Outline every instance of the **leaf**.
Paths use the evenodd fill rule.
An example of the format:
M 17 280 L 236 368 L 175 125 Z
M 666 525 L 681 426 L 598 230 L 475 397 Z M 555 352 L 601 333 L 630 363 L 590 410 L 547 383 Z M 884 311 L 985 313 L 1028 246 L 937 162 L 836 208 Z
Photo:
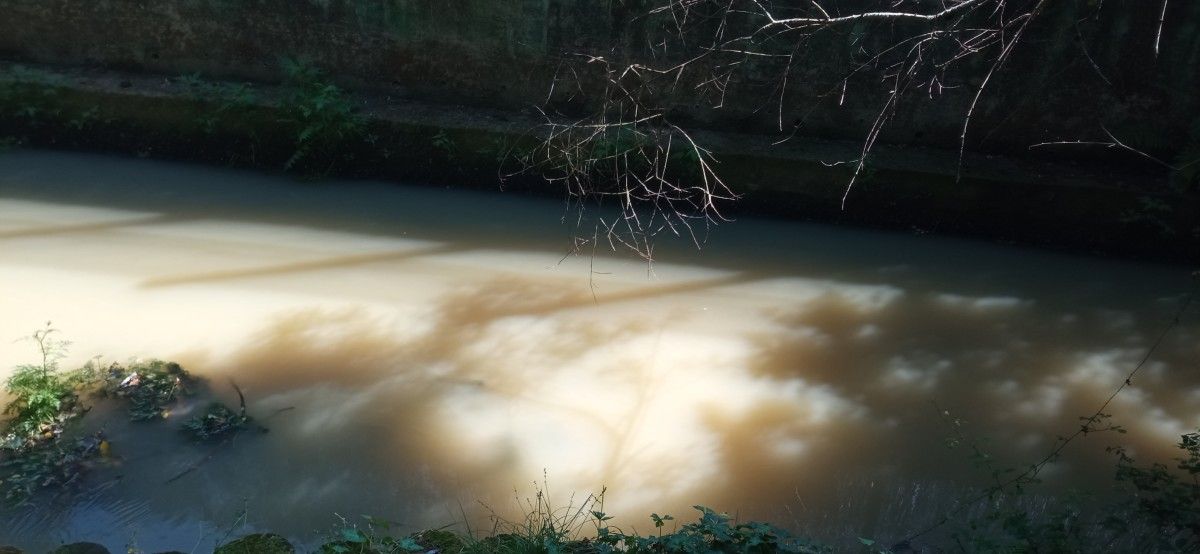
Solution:
M 416 552 L 423 551 L 426 549 L 411 537 L 406 537 L 399 541 L 400 548 L 410 552 Z
M 357 528 L 343 528 L 341 531 L 342 539 L 348 542 L 359 544 L 367 542 L 367 540 Z
M 374 517 L 374 516 L 364 514 L 360 516 L 371 526 L 375 528 L 388 529 L 392 527 L 392 522 Z

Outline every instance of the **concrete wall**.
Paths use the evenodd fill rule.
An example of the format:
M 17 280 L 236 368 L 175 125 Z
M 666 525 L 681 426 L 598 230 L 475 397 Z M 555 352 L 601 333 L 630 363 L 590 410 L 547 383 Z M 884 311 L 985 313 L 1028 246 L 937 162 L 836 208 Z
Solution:
M 639 16 L 654 0 L 0 0 L 0 57 L 46 63 L 101 66 L 175 75 L 197 73 L 212 77 L 268 81 L 280 80 L 279 59 L 284 56 L 307 58 L 349 86 L 369 88 L 399 97 L 512 109 L 527 108 L 546 97 L 554 74 L 584 51 L 615 57 L 644 55 L 646 44 L 660 35 L 659 20 Z M 1101 125 L 1119 131 L 1145 149 L 1168 152 L 1183 141 L 1198 118 L 1200 59 L 1200 2 L 1172 2 L 1159 57 L 1152 55 L 1157 10 L 1146 9 L 1147 0 L 1107 0 L 1097 19 L 1075 22 L 1095 2 L 1064 0 L 1054 2 L 985 99 L 971 138 L 972 150 L 1023 153 L 1029 144 L 1046 140 L 1094 139 L 1102 136 Z M 721 110 L 711 110 L 699 99 L 676 99 L 676 112 L 696 126 L 747 132 L 772 132 L 782 119 L 788 131 L 797 122 L 807 136 L 860 139 L 879 107 L 878 82 L 855 82 L 841 106 L 826 94 L 850 55 L 842 35 L 833 34 L 807 51 L 809 71 L 796 74 L 782 114 L 769 97 L 774 75 L 770 67 L 752 68 L 734 83 L 735 94 Z M 934 103 L 916 97 L 900 111 L 884 140 L 893 143 L 954 148 L 972 82 L 965 82 Z M 586 108 L 588 94 L 560 85 L 556 99 Z M 1088 37 L 1077 41 L 1077 27 Z

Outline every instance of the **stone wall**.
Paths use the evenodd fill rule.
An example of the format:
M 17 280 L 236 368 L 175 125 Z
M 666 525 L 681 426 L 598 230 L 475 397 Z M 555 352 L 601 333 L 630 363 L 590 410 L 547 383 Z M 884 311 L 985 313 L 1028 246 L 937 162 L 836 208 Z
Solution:
M 640 16 L 654 0 L 0 0 L 0 57 L 18 61 L 97 66 L 174 75 L 198 73 L 214 78 L 279 81 L 281 57 L 304 58 L 331 72 L 341 83 L 398 97 L 508 109 L 526 109 L 546 98 L 554 75 L 586 53 L 637 57 L 658 32 L 660 21 Z M 970 148 L 985 152 L 1025 152 L 1029 144 L 1046 141 L 1102 138 L 1102 126 L 1117 130 L 1147 150 L 1167 152 L 1185 141 L 1200 111 L 1200 2 L 1172 2 L 1158 58 L 1152 52 L 1158 10 L 1146 9 L 1147 0 L 1107 0 L 1097 19 L 1085 22 L 1092 35 L 1080 42 L 1076 18 L 1091 4 L 1086 0 L 1054 1 L 987 96 L 978 116 Z M 736 93 L 720 110 L 708 109 L 702 101 L 678 103 L 675 110 L 694 126 L 746 132 L 778 132 L 778 124 L 802 123 L 802 135 L 860 140 L 879 106 L 878 84 L 859 83 L 842 103 L 828 99 L 828 81 L 844 58 L 823 53 L 847 50 L 836 33 L 824 44 L 814 44 L 810 75 L 797 75 L 781 114 L 769 100 L 772 73 L 748 71 L 737 84 Z M 968 81 L 936 101 L 915 101 L 903 107 L 884 138 L 886 142 L 954 148 L 972 83 Z M 586 109 L 589 94 L 560 85 L 556 95 Z M 1053 155 L 1084 155 L 1083 148 Z M 846 10 L 855 0 L 842 1 Z

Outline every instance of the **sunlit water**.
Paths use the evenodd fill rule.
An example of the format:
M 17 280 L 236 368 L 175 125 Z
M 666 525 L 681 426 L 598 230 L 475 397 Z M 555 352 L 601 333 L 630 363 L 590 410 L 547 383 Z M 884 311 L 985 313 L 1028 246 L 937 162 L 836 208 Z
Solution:
M 1187 269 L 1055 254 L 972 242 L 747 219 L 718 228 L 698 254 L 683 241 L 659 243 L 660 260 L 651 268 L 622 256 L 565 257 L 573 229 L 561 224 L 562 206 L 550 200 L 369 182 L 303 182 L 229 170 L 75 154 L 17 151 L 0 155 L 0 370 L 36 360 L 34 345 L 19 340 L 50 320 L 72 344 L 66 367 L 99 355 L 108 360 L 154 357 L 177 360 L 232 404 L 234 379 L 268 433 L 243 433 L 226 445 L 190 446 L 176 431 L 188 405 L 162 423 L 133 425 L 101 406 L 84 421 L 106 429 L 115 454 L 72 492 L 40 497 L 34 507 L 0 513 L 0 542 L 38 548 L 85 538 L 119 548 L 201 550 L 233 534 L 269 528 L 311 545 L 343 515 L 353 521 L 362 513 L 396 521 L 406 530 L 482 521 L 491 511 L 510 516 L 540 486 L 560 505 L 607 487 L 604 509 L 628 529 L 650 530 L 650 512 L 691 518 L 694 503 L 833 540 L 865 536 L 895 539 L 930 522 L 989 479 L 988 471 L 973 469 L 966 449 L 950 450 L 945 412 L 964 421 L 961 431 L 1008 466 L 1033 463 L 1101 404 L 1145 354 L 1190 287 Z M 1111 485 L 1113 459 L 1102 448 L 1121 441 L 1145 458 L 1166 459 L 1181 433 L 1200 425 L 1200 322 L 1186 313 L 1133 383 L 1107 410 L 1130 434 L 1087 437 L 1044 473 L 1046 496 L 1079 490 L 1102 493 Z

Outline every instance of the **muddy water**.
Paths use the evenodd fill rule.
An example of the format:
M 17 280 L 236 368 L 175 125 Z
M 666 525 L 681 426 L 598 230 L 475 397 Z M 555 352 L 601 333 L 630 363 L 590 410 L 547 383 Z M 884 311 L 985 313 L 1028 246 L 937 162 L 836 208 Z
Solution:
M 0 513 L 0 542 L 36 548 L 82 538 L 152 550 L 204 548 L 232 534 L 267 528 L 310 542 L 342 516 L 369 514 L 399 522 L 404 529 L 482 521 L 490 511 L 509 515 L 540 486 L 560 505 L 607 487 L 605 509 L 626 526 L 647 530 L 651 511 L 690 518 L 693 503 L 827 537 L 895 537 L 936 517 L 990 477 L 973 468 L 965 451 L 948 449 L 945 412 L 962 420 L 961 431 L 1007 465 L 1030 464 L 1104 400 L 1145 353 L 1190 287 L 1186 269 L 1070 256 L 963 241 L 744 219 L 715 231 L 702 253 L 667 240 L 653 269 L 619 256 L 563 257 L 571 236 L 558 203 L 539 199 L 362 182 L 309 183 L 227 170 L 74 154 L 16 151 L 0 155 L 0 369 L 35 360 L 33 345 L 18 340 L 49 320 L 73 343 L 66 364 L 145 357 L 172 358 L 208 380 L 217 395 L 233 403 L 232 379 L 246 392 L 249 412 L 270 429 L 215 446 L 188 445 L 174 429 L 191 407 L 183 406 L 160 425 L 133 425 L 99 407 L 87 420 L 111 436 L 114 455 L 72 493 L 40 497 L 33 507 Z M 1143 458 L 1167 457 L 1179 435 L 1200 425 L 1200 320 L 1192 312 L 1169 334 L 1133 385 L 1108 410 L 1130 434 L 1089 437 L 1046 471 L 1042 494 L 1108 490 L 1113 462 L 1102 447 L 1122 440 Z

